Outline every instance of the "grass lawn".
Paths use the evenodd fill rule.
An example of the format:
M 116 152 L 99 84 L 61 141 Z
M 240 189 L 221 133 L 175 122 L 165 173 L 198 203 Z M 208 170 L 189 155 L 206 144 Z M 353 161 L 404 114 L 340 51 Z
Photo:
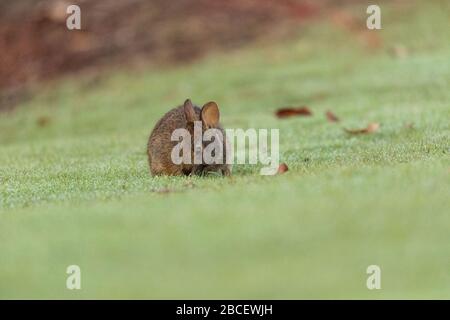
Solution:
M 382 6 L 382 31 L 376 31 L 382 42 L 381 48 L 369 49 L 361 36 L 324 19 L 302 28 L 296 38 L 270 45 L 260 44 L 226 54 L 215 54 L 195 64 L 166 70 L 151 67 L 141 71 L 116 71 L 96 81 L 89 77 L 71 78 L 42 87 L 39 94 L 10 113 L 0 114 L 0 298 L 324 298 L 450 298 L 450 160 L 449 156 L 450 78 L 449 6 L 447 1 L 418 2 L 400 7 Z M 221 107 L 223 125 L 227 128 L 279 128 L 281 160 L 290 167 L 285 175 L 260 177 L 258 166 L 235 166 L 232 178 L 208 177 L 150 177 L 146 156 L 147 137 L 156 121 L 169 109 L 189 97 L 198 104 L 214 99 Z M 313 117 L 278 119 L 273 114 L 278 107 L 307 104 L 313 112 Z M 82 273 L 82 290 L 66 290 L 67 265 L 80 265 Z M 374 263 L 382 269 L 382 290 L 368 290 L 366 268 Z M 363 128 L 372 121 L 382 124 L 377 133 L 359 136 L 346 134 L 341 128 Z M 327 122 L 324 113 L 329 109 L 343 120 L 339 123 Z M 407 56 L 395 57 L 390 48 L 401 45 L 407 49 Z M 365 6 L 354 9 L 365 20 Z

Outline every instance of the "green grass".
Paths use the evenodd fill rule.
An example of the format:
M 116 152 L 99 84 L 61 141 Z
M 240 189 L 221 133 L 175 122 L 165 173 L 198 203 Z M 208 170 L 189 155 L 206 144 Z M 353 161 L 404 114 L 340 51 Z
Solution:
M 44 86 L 37 96 L 11 113 L 0 116 L 0 298 L 422 298 L 450 298 L 449 188 L 450 184 L 449 138 L 450 100 L 450 44 L 448 40 L 448 4 L 438 1 L 405 8 L 383 7 L 382 49 L 369 50 L 357 36 L 324 20 L 305 27 L 299 36 L 286 43 L 264 44 L 227 54 L 212 56 L 196 64 L 169 70 L 149 69 L 138 72 L 114 72 L 95 82 L 83 76 Z M 145 150 L 148 135 L 154 124 L 163 113 L 188 97 L 198 104 L 214 98 L 221 107 L 223 125 L 228 128 L 280 128 L 281 160 L 289 165 L 289 171 L 285 175 L 266 177 L 258 175 L 258 166 L 235 166 L 233 178 L 154 178 L 149 175 Z M 275 119 L 272 112 L 279 106 L 307 104 L 314 113 L 312 118 Z M 82 271 L 82 291 L 69 291 L 65 286 L 67 265 L 78 264 Z M 380 265 L 382 272 L 382 290 L 366 289 L 366 267 L 372 264 Z M 370 122 L 381 122 L 381 129 L 372 135 L 348 136 L 341 127 L 364 127 Z M 402 59 L 393 57 L 388 50 L 399 43 L 409 49 L 409 55 Z M 323 114 L 330 109 L 343 120 L 340 124 L 328 123 Z M 49 119 L 46 126 L 37 125 L 42 118 Z M 354 9 L 365 15 L 365 8 Z

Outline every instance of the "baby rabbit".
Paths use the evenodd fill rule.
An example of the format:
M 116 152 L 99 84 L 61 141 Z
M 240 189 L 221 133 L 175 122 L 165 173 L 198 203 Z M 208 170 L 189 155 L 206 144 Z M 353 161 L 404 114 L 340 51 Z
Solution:
M 211 172 L 220 173 L 225 176 L 231 175 L 231 166 L 226 163 L 226 150 L 227 143 L 225 133 L 223 129 L 219 124 L 219 119 L 220 115 L 218 105 L 214 102 L 208 102 L 201 108 L 193 105 L 188 98 L 183 105 L 175 108 L 166 113 L 156 124 L 149 138 L 147 149 L 149 165 L 152 175 L 202 175 Z M 203 158 L 202 150 L 219 137 L 216 134 L 211 141 L 203 141 L 200 136 L 199 141 L 194 141 L 194 123 L 201 120 L 202 130 L 202 135 L 210 128 L 218 129 L 222 133 L 223 141 L 217 141 L 223 145 L 223 153 L 217 157 L 223 158 L 221 163 L 206 164 Z M 186 129 L 190 136 L 191 147 L 190 154 L 186 156 L 191 159 L 185 163 L 175 164 L 172 160 L 172 150 L 180 142 L 176 141 L 171 141 L 171 136 L 175 129 Z M 201 164 L 194 164 L 194 152 L 201 158 Z

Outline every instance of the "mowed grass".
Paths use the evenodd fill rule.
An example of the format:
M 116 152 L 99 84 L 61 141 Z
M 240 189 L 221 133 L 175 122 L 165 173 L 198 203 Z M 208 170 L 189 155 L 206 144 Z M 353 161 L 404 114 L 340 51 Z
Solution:
M 375 31 L 383 42 L 380 48 L 369 48 L 359 35 L 339 27 L 326 19 L 301 28 L 298 37 L 282 43 L 261 45 L 227 54 L 211 56 L 193 65 L 167 70 L 152 68 L 136 72 L 116 72 L 98 79 L 80 77 L 46 85 L 36 97 L 0 118 L 0 298 L 290 298 L 450 298 L 449 186 L 450 46 L 448 40 L 449 8 L 445 1 L 432 1 L 428 4 L 416 2 L 400 8 L 383 6 L 383 30 Z M 223 125 L 228 128 L 279 128 L 281 160 L 290 167 L 285 175 L 266 177 L 258 175 L 260 166 L 235 166 L 231 179 L 216 177 L 150 177 L 145 150 L 150 130 L 162 114 L 188 97 L 198 104 L 214 99 L 221 107 Z M 273 111 L 279 107 L 306 104 L 314 114 L 307 118 L 275 119 Z M 82 290 L 66 290 L 66 267 L 73 264 L 81 266 Z M 366 289 L 366 268 L 374 263 L 382 269 L 381 291 Z M 372 121 L 382 125 L 375 134 L 350 136 L 342 128 L 362 128 Z M 341 123 L 327 123 L 324 113 L 329 109 L 341 118 Z M 405 58 L 390 54 L 392 48 L 400 45 L 408 49 Z M 365 6 L 353 9 L 365 18 Z

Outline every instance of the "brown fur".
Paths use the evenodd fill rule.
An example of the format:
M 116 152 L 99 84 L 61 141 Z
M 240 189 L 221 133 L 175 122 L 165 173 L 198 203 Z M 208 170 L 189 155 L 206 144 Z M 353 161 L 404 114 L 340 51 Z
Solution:
M 199 165 L 195 164 L 183 164 L 177 165 L 172 162 L 171 157 L 172 148 L 179 142 L 170 140 L 173 131 L 178 128 L 185 128 L 190 132 L 192 149 L 191 152 L 191 163 L 193 163 L 194 156 L 194 148 L 193 144 L 194 130 L 193 121 L 202 120 L 203 132 L 210 128 L 216 128 L 222 131 L 224 139 L 224 159 L 225 155 L 226 137 L 223 129 L 219 123 L 219 111 L 217 105 L 213 102 L 206 103 L 202 108 L 192 105 L 191 101 L 187 99 L 183 105 L 175 108 L 166 113 L 156 124 L 148 140 L 147 151 L 150 170 L 152 175 L 190 175 L 195 174 L 199 175 L 210 172 L 219 172 L 225 175 L 231 175 L 231 167 L 226 164 L 214 164 L 210 165 L 204 164 Z M 209 142 L 204 142 L 203 145 L 205 147 Z

